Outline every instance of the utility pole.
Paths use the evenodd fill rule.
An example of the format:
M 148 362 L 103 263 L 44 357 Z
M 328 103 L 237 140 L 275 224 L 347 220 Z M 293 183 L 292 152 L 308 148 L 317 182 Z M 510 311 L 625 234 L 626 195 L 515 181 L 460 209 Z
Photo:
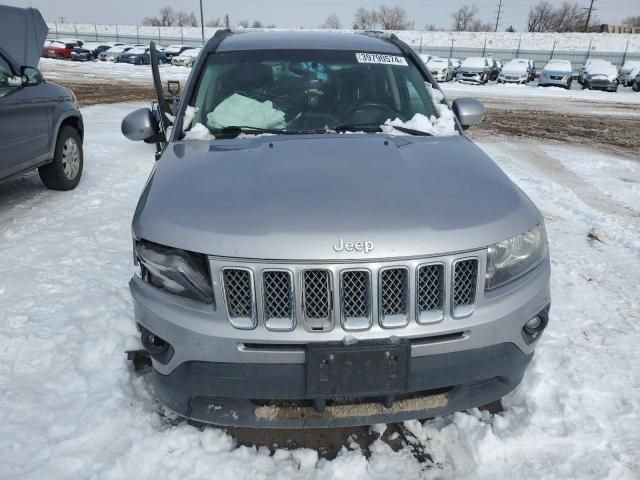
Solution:
M 200 9 L 201 27 L 202 43 L 204 44 L 205 41 L 204 26 L 203 7 L 202 0 L 200 0 Z
M 584 32 L 587 32 L 588 27 L 592 12 L 594 10 L 593 5 L 595 0 L 591 0 L 588 9 L 586 8 L 584 9 L 588 10 L 587 16 L 584 29 Z
M 499 25 L 501 15 L 502 11 L 502 7 L 503 1 L 501 0 L 499 0 L 498 8 L 497 12 L 495 28 L 495 32 L 497 32 Z

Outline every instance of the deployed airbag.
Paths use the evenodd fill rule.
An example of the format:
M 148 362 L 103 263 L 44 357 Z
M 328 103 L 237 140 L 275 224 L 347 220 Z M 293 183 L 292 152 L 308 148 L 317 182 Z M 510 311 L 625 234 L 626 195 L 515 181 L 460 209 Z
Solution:
M 207 116 L 207 126 L 212 129 L 217 129 L 229 126 L 246 126 L 269 129 L 273 128 L 278 129 L 284 129 L 286 125 L 284 118 L 285 116 L 284 112 L 275 109 L 271 101 L 261 102 L 239 94 L 235 93 L 223 101 L 211 112 Z

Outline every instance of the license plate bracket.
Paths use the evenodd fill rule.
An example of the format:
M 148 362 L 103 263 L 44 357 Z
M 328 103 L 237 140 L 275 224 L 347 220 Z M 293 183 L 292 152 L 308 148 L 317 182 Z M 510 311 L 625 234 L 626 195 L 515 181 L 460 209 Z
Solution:
M 354 396 L 377 396 L 403 392 L 407 389 L 408 361 L 410 357 L 409 343 L 399 343 L 397 344 L 360 344 L 347 346 L 341 345 L 308 345 L 306 353 L 307 398 L 320 398 Z

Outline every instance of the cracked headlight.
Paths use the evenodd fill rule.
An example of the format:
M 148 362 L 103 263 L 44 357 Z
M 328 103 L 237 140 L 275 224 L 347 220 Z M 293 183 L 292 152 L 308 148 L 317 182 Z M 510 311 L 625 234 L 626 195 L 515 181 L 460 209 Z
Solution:
M 174 294 L 208 303 L 213 303 L 213 292 L 207 260 L 205 255 L 155 244 L 144 240 L 134 242 L 134 255 L 141 268 L 141 276 L 144 281 Z
M 546 251 L 546 233 L 542 219 L 537 226 L 526 232 L 509 239 L 490 246 L 487 253 L 487 263 L 485 289 L 490 290 L 499 287 L 523 275 L 535 267 L 544 259 Z

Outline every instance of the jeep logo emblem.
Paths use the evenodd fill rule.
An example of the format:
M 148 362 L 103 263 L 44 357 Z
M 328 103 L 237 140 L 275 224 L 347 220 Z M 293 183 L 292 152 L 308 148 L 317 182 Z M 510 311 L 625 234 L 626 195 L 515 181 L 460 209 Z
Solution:
M 350 252 L 362 252 L 366 254 L 374 250 L 374 245 L 372 241 L 345 241 L 341 238 L 338 243 L 333 245 L 334 252 L 343 252 L 341 251 Z

